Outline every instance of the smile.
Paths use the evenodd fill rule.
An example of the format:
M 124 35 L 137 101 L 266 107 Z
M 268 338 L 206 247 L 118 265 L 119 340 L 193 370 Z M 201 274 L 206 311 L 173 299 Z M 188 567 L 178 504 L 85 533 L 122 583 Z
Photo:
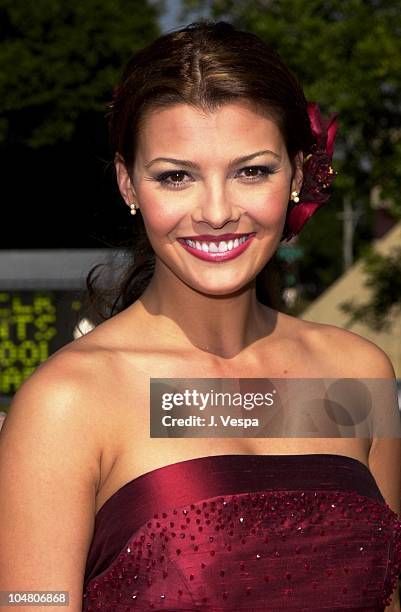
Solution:
M 211 261 L 224 261 L 228 259 L 233 259 L 243 252 L 248 247 L 255 235 L 253 232 L 252 234 L 244 235 L 239 238 L 227 240 L 215 241 L 197 241 L 179 238 L 178 241 L 183 247 L 195 256 L 201 259 Z

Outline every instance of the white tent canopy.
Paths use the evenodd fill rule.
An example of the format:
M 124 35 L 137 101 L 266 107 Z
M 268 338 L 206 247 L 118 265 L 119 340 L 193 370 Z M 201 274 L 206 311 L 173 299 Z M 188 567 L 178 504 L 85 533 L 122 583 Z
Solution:
M 45 289 L 51 290 L 80 289 L 86 289 L 85 280 L 88 272 L 96 263 L 115 263 L 115 259 L 124 257 L 124 249 L 113 249 L 26 249 L 4 250 L 0 251 L 0 291 L 12 289 L 16 290 Z M 106 280 L 113 280 L 109 276 L 104 272 Z M 109 275 L 114 275 L 110 269 Z

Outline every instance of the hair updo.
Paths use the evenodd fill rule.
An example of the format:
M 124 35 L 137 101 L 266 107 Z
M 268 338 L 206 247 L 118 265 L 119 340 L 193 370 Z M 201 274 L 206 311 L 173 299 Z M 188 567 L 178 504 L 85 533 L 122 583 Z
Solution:
M 192 23 L 185 27 L 160 36 L 150 44 L 136 52 L 127 63 L 120 81 L 114 89 L 112 100 L 108 107 L 110 145 L 114 157 L 118 152 L 124 160 L 128 173 L 132 176 L 140 131 L 150 111 L 166 108 L 180 103 L 194 106 L 206 112 L 212 112 L 226 103 L 240 101 L 251 103 L 254 109 L 277 123 L 285 142 L 291 164 L 297 152 L 302 151 L 305 156 L 310 153 L 314 140 L 307 108 L 307 101 L 299 82 L 282 61 L 279 55 L 255 34 L 240 30 L 228 22 L 204 20 Z M 101 318 L 106 319 L 123 310 L 139 298 L 149 283 L 154 271 L 155 255 L 147 236 L 141 213 L 133 216 L 133 239 L 127 250 L 131 256 L 116 285 L 111 288 L 95 289 L 94 272 L 102 263 L 91 269 L 87 278 L 88 296 Z M 269 262 L 256 278 L 256 290 L 259 301 L 274 306 L 281 303 L 279 292 L 279 277 L 267 273 Z M 286 237 L 287 221 L 281 239 Z

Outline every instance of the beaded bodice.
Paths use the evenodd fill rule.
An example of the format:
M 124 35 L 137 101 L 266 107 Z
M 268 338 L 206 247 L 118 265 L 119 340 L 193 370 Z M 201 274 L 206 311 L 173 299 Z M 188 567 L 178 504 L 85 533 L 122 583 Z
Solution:
M 312 454 L 308 455 L 216 455 L 182 461 L 150 471 L 124 485 L 102 506 L 96 516 L 94 534 L 87 560 L 84 588 L 83 611 L 127 612 L 137 610 L 178 611 L 282 611 L 382 611 L 388 602 L 401 570 L 401 521 L 385 502 L 370 471 L 358 460 L 341 455 Z

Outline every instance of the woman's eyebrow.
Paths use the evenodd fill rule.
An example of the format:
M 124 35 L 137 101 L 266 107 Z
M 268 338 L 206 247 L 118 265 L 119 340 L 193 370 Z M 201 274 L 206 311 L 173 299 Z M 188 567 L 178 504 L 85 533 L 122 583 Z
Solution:
M 191 161 L 187 160 L 181 160 L 173 158 L 162 157 L 158 157 L 145 164 L 145 168 L 147 169 L 156 162 L 161 161 L 177 164 L 191 168 L 199 170 L 200 169 L 199 165 Z M 236 158 L 231 161 L 229 165 L 230 167 L 247 161 L 261 155 L 267 154 L 271 154 L 280 161 L 281 160 L 281 156 L 274 152 L 270 150 L 263 150 L 252 154 L 241 157 Z

